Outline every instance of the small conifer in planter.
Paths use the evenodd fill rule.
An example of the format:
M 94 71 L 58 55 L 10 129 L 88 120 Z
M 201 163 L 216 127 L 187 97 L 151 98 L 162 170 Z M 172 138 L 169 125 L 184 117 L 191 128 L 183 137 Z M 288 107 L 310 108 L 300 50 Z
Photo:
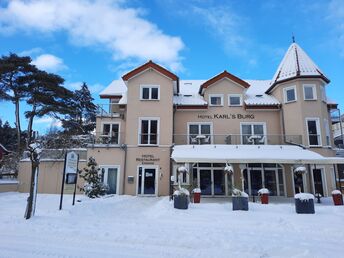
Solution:
M 174 207 L 174 208 L 179 209 L 188 209 L 189 202 L 189 198 L 190 194 L 188 190 L 184 188 L 181 187 L 182 176 L 184 173 L 188 173 L 188 171 L 186 167 L 182 166 L 177 169 L 178 183 L 178 190 L 177 190 L 173 193 Z

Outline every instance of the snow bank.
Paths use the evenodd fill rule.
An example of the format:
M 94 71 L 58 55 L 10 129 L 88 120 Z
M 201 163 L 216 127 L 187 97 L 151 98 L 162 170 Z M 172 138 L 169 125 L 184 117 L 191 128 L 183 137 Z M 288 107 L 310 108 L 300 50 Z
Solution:
M 301 200 L 302 201 L 310 200 L 314 200 L 314 195 L 309 193 L 297 193 L 299 194 L 295 194 L 294 198 L 297 199 Z

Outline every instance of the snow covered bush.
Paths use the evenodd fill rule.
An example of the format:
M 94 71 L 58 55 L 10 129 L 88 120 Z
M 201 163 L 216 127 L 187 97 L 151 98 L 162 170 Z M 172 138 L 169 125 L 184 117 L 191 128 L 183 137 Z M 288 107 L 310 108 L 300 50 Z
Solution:
M 266 188 L 261 188 L 258 192 L 259 195 L 268 194 L 271 192 Z
M 84 179 L 85 181 L 84 187 L 80 189 L 85 192 L 86 195 L 90 198 L 97 198 L 106 194 L 109 189 L 108 185 L 102 183 L 102 177 L 100 173 L 99 174 L 100 168 L 97 167 L 98 165 L 93 157 L 90 157 L 87 163 L 87 167 L 84 168 L 83 171 L 79 171 L 80 175 L 80 177 Z
M 243 191 L 240 190 L 236 188 L 235 187 L 232 191 L 232 196 L 235 197 L 244 197 L 248 198 L 248 194 Z
M 180 188 L 179 190 L 174 191 L 173 195 L 176 196 L 189 196 L 190 194 L 188 190 L 184 188 Z

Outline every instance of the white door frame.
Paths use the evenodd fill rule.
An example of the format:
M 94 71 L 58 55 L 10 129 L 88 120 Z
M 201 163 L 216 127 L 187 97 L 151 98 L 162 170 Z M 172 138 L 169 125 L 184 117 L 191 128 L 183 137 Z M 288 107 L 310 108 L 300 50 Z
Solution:
M 321 171 L 322 183 L 324 196 L 327 196 L 327 183 L 326 179 L 325 166 L 319 165 L 315 165 L 317 166 L 312 165 L 311 168 L 311 181 L 313 189 L 313 194 L 315 194 L 315 190 L 314 177 L 313 170 L 315 169 L 319 169 Z
M 199 189 L 200 187 L 200 170 L 208 170 L 210 171 L 211 179 L 211 194 L 209 195 L 205 195 L 208 196 L 216 197 L 227 196 L 228 194 L 228 177 L 226 172 L 225 177 L 225 191 L 224 195 L 215 195 L 214 184 L 214 170 L 221 171 L 224 173 L 223 170 L 223 168 L 219 167 L 198 167 L 197 170 L 197 185 Z M 233 181 L 233 176 L 232 178 L 232 183 Z
M 159 166 L 157 165 L 138 165 L 137 168 L 137 176 L 136 191 L 136 195 L 139 196 L 157 196 L 158 194 L 158 178 Z M 147 169 L 154 169 L 155 171 L 155 193 L 153 194 L 143 194 L 138 192 L 139 180 L 139 168 L 142 168 L 142 172 L 143 172 L 142 176 L 141 187 L 141 191 L 143 191 L 144 187 L 144 170 Z
M 117 173 L 116 190 L 116 194 L 119 194 L 120 180 L 120 165 L 101 165 L 99 166 L 101 174 L 103 172 L 101 171 L 104 167 L 105 171 L 104 175 L 104 179 L 103 183 L 107 184 L 108 170 L 110 168 L 115 168 L 117 169 Z

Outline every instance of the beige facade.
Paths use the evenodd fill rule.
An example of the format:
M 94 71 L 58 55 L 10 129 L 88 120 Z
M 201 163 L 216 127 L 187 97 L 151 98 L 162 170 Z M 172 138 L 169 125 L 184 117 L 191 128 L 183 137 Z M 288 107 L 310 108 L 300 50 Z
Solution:
M 290 197 L 299 191 L 317 193 L 328 197 L 335 188 L 336 162 L 343 162 L 325 158 L 334 157 L 333 138 L 330 128 L 331 120 L 329 106 L 326 100 L 326 88 L 329 81 L 299 46 L 294 43 L 289 49 L 273 79 L 264 81 L 243 80 L 225 71 L 206 81 L 196 80 L 182 80 L 166 69 L 150 61 L 123 76 L 121 80 L 115 81 L 100 94 L 102 98 L 110 100 L 108 107 L 104 107 L 97 117 L 96 128 L 96 142 L 89 146 L 86 157 L 94 157 L 102 170 L 106 183 L 113 185 L 111 193 L 144 196 L 162 196 L 171 194 L 178 180 L 186 187 L 192 188 L 200 187 L 203 195 L 214 196 L 229 196 L 234 187 L 242 189 L 252 195 L 257 195 L 257 191 L 263 187 L 268 188 L 273 196 L 282 197 Z M 309 153 L 319 153 L 315 161 L 301 162 L 302 157 L 284 162 L 271 162 L 271 152 L 266 151 L 264 158 L 258 162 L 231 162 L 235 172 L 231 175 L 224 173 L 224 167 L 228 165 L 226 161 L 210 162 L 202 154 L 195 160 L 179 163 L 173 158 L 174 146 L 189 146 L 192 145 L 209 145 L 209 153 L 217 146 L 227 145 L 245 146 L 249 145 L 266 146 L 279 145 L 282 151 L 287 146 L 294 146 Z M 59 192 L 61 174 L 48 171 L 62 171 L 62 163 L 53 163 L 45 162 L 40 169 L 40 191 L 55 193 Z M 20 191 L 27 191 L 28 173 L 20 173 Z M 189 173 L 179 179 L 176 172 L 179 166 L 187 166 Z M 294 170 L 299 166 L 304 166 L 307 173 L 297 174 Z M 28 163 L 21 163 L 21 171 L 29 171 Z M 251 154 L 243 152 L 242 159 L 249 160 Z M 290 67 L 299 70 L 289 71 Z M 260 150 L 264 155 L 265 148 Z M 229 151 L 226 155 L 231 158 Z

